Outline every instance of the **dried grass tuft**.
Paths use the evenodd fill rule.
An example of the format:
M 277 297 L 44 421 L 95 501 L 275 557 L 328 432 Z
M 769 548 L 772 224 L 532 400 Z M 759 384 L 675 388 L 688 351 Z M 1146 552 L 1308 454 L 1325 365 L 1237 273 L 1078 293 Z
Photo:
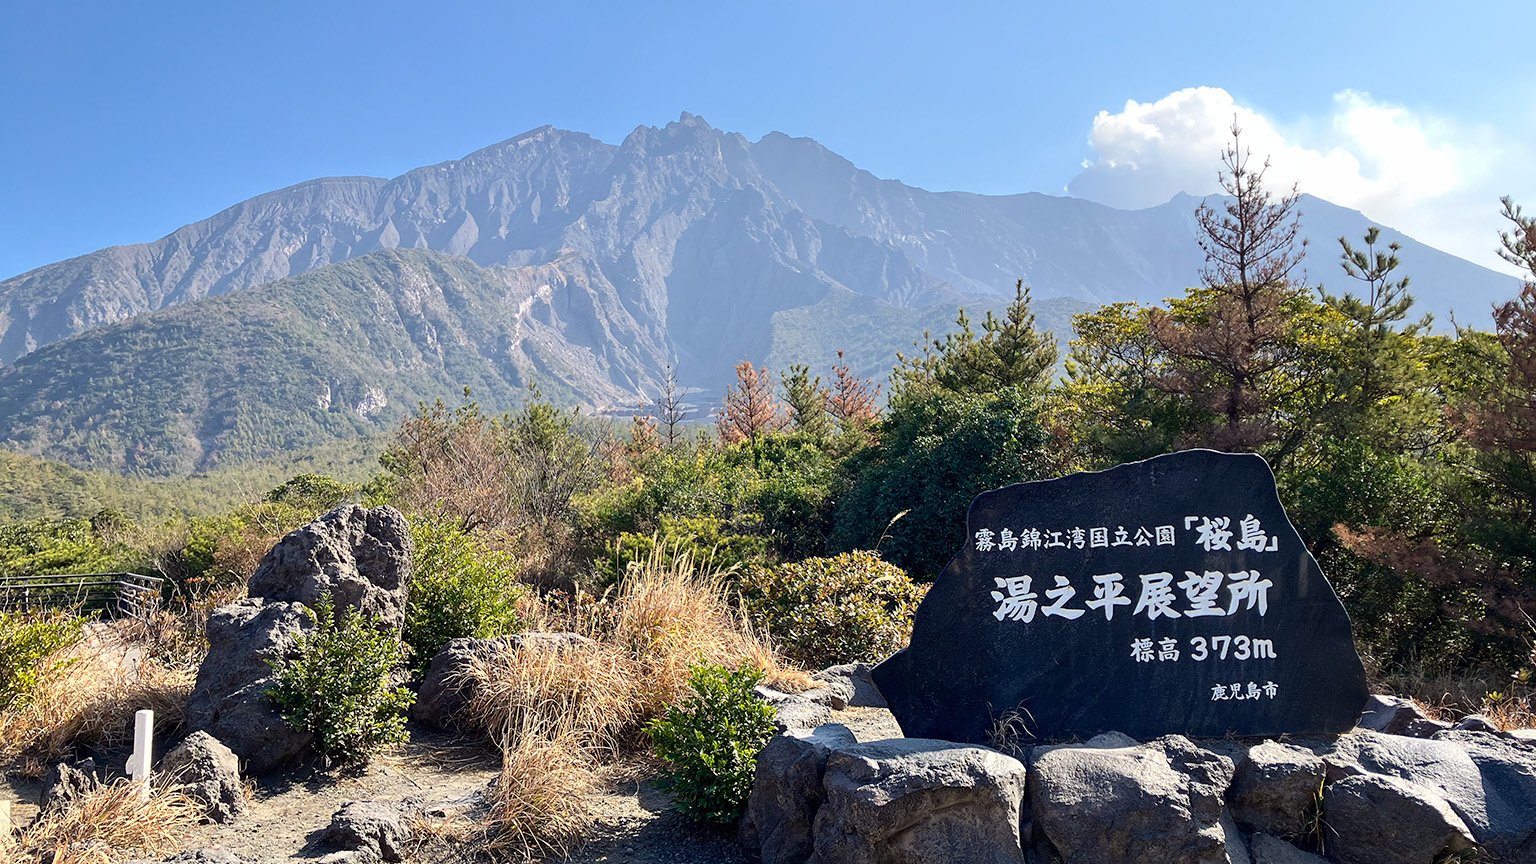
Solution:
M 86 794 L 66 809 L 46 812 L 16 838 L 10 859 L 19 862 L 50 862 L 54 864 L 104 864 L 130 857 L 129 853 L 157 858 L 176 850 L 185 829 L 197 824 L 201 813 L 196 804 L 182 792 L 171 790 L 156 790 L 144 801 L 142 785 L 127 779 L 98 788 Z
M 480 846 L 487 854 L 499 859 L 529 862 L 549 857 L 564 857 L 573 851 L 596 819 L 590 802 L 599 784 L 594 765 L 574 730 L 553 726 L 525 729 L 515 744 L 504 753 L 502 769 L 494 788 L 490 791 L 489 828 Z
M 511 752 L 523 738 L 543 736 L 548 730 L 559 729 L 564 742 L 584 750 L 616 753 L 618 734 L 634 721 L 632 664 L 606 644 L 594 641 L 557 642 L 526 639 L 519 647 L 488 660 L 475 659 L 467 675 L 476 680 L 475 697 L 466 709 L 470 723 L 485 732 L 505 752 Z
M 688 674 L 698 663 L 748 664 L 764 670 L 768 683 L 783 690 L 804 690 L 811 685 L 808 675 L 783 665 L 770 645 L 751 630 L 733 607 L 720 572 L 697 565 L 689 554 L 657 549 L 648 560 L 632 566 L 616 592 L 600 600 L 576 596 L 527 610 L 526 618 L 550 629 L 577 632 L 591 641 L 555 642 L 527 639 L 516 649 L 489 661 L 475 661 L 469 670 L 476 696 L 467 710 L 470 723 L 488 733 L 504 752 L 502 772 L 481 813 L 444 819 L 421 827 L 426 834 L 467 843 L 493 858 L 522 862 L 569 854 L 592 823 L 590 797 L 601 784 L 600 771 L 629 747 L 644 747 L 643 724 L 689 693 Z
M 121 746 L 131 741 L 134 712 L 141 709 L 155 710 L 157 729 L 176 729 L 184 721 L 186 704 L 195 680 L 194 669 L 168 666 L 132 647 L 109 641 L 92 640 L 58 654 L 49 661 L 57 671 L 45 676 L 24 705 L 0 713 L 0 758 L 60 759 L 81 745 L 99 748 Z

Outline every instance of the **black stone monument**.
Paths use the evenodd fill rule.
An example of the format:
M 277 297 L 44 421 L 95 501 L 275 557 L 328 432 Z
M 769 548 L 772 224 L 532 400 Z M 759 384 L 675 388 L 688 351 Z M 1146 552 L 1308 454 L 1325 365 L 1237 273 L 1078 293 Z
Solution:
M 1016 718 L 1026 740 L 1063 740 L 1117 730 L 1142 740 L 1173 733 L 1199 737 L 1336 734 L 1354 727 L 1368 694 L 1346 612 L 1282 509 L 1268 463 L 1257 455 L 1191 450 L 1059 479 L 1019 484 L 981 494 L 971 504 L 964 547 L 938 578 L 917 611 L 911 645 L 875 668 L 874 678 L 907 736 L 990 744 L 995 722 Z

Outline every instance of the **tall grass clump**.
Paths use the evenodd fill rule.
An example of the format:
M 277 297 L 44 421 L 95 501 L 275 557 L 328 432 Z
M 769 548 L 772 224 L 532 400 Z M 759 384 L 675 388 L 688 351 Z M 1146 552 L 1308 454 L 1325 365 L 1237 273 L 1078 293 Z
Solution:
M 195 803 L 181 791 L 152 789 L 146 801 L 141 784 L 126 779 L 91 790 L 65 808 L 47 811 L 17 836 L 7 860 L 41 864 L 110 864 L 130 856 L 160 858 L 177 850 L 186 830 L 197 824 L 202 813 Z
M 41 676 L 25 701 L 0 711 L 0 758 L 59 759 L 81 746 L 101 748 L 121 746 L 131 741 L 133 714 L 142 708 L 155 710 L 157 728 L 163 731 L 178 728 L 184 720 L 186 702 L 195 680 L 195 667 L 166 664 L 152 655 L 138 656 L 133 642 L 124 635 L 128 630 L 123 621 L 93 631 L 88 640 L 55 651 L 40 661 L 40 668 L 56 671 Z
M 645 561 L 632 564 L 615 590 L 603 598 L 578 600 L 530 614 L 531 621 L 557 622 L 573 631 L 570 635 L 525 634 L 498 656 L 470 664 L 474 696 L 466 712 L 471 725 L 486 732 L 504 754 L 502 773 L 483 812 L 434 829 L 467 840 L 493 857 L 522 861 L 569 853 L 591 821 L 589 795 L 599 787 L 603 769 L 625 755 L 647 748 L 646 724 L 697 692 L 689 680 L 700 663 L 740 668 L 754 682 L 766 674 L 777 686 L 801 690 L 810 683 L 804 674 L 782 666 L 771 647 L 751 630 L 733 607 L 720 572 L 696 565 L 691 556 L 655 549 Z

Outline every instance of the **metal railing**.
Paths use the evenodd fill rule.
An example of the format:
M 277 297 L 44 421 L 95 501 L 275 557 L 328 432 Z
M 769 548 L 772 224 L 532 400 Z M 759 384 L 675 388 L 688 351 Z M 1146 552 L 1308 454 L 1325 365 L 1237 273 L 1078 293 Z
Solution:
M 7 611 L 43 608 L 63 608 L 102 613 L 115 617 L 150 618 L 160 609 L 164 579 L 160 577 L 131 573 L 105 573 L 101 574 L 0 575 L 0 608 Z

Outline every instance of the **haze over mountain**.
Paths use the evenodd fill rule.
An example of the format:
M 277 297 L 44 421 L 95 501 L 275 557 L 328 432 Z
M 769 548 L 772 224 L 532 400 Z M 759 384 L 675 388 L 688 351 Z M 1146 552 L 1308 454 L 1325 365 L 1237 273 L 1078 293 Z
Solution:
M 471 385 L 494 407 L 510 403 L 532 381 L 565 401 L 601 406 L 632 402 L 651 391 L 671 363 L 685 384 L 718 391 L 739 359 L 824 366 L 844 347 L 866 373 L 889 368 L 893 350 L 951 319 L 956 305 L 997 306 L 1026 278 L 1047 319 L 1060 332 L 1071 312 L 1113 300 L 1159 301 L 1195 282 L 1201 261 L 1194 237 L 1192 197 L 1136 212 L 1036 193 L 1002 196 L 924 190 L 870 175 L 812 140 L 771 133 L 755 143 L 687 114 L 663 128 L 639 127 L 618 146 L 549 126 L 399 178 L 327 177 L 261 195 L 150 243 L 104 249 L 0 281 L 0 384 L 0 444 L 89 464 L 160 472 L 196 469 L 220 458 L 367 432 L 417 402 Z M 1422 308 L 1480 325 L 1492 303 L 1514 295 L 1517 281 L 1386 230 L 1383 238 L 1398 241 Z M 1342 290 L 1334 237 L 1363 235 L 1365 217 L 1315 198 L 1303 199 L 1304 224 L 1312 241 L 1311 274 Z M 158 430 L 154 447 L 132 440 L 134 430 Z M 217 353 L 211 364 L 193 361 L 198 351 Z

